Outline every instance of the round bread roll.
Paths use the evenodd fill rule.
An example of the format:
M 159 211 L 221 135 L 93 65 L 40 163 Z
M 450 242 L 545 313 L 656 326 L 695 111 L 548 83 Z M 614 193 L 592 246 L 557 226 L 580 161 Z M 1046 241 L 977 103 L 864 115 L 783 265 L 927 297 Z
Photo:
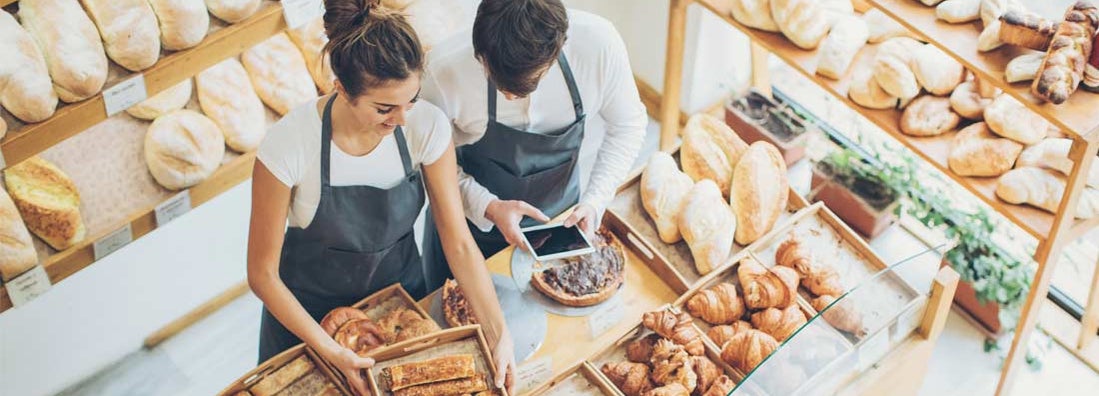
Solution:
M 890 109 L 898 105 L 898 100 L 883 90 L 874 77 L 873 72 L 868 68 L 864 68 L 856 71 L 849 88 L 848 95 L 850 99 L 861 106 L 872 109 Z
M 959 115 L 952 111 L 949 99 L 929 95 L 925 95 L 916 99 L 904 110 L 899 127 L 903 133 L 913 136 L 937 136 L 955 129 L 958 125 L 961 119 Z
M 231 23 L 236 23 L 244 20 L 253 15 L 260 8 L 261 0 L 206 0 L 205 3 L 210 13 L 222 20 Z
M 949 99 L 951 107 L 954 111 L 962 117 L 971 120 L 982 120 L 984 117 L 984 109 L 992 102 L 993 98 L 985 98 L 980 95 L 974 81 L 967 81 L 956 87 Z
M 897 58 L 893 57 L 878 58 L 874 66 L 874 73 L 875 79 L 886 92 L 893 96 L 904 100 L 913 98 L 919 94 L 920 90 L 920 85 L 917 81 L 915 76 L 908 64 Z
M 348 322 L 353 320 L 368 319 L 368 316 L 361 310 L 351 307 L 337 307 L 324 316 L 320 322 L 321 327 L 331 336 L 334 336 L 341 327 Z
M 189 110 L 178 110 L 156 119 L 150 126 L 147 132 L 145 142 L 145 156 L 150 172 L 159 184 L 171 190 L 178 190 L 198 184 L 210 176 L 219 166 L 225 151 L 224 137 L 214 122 L 197 112 Z
M 1014 140 L 1025 145 L 1035 145 L 1045 138 L 1051 126 L 1046 119 L 1027 108 L 1022 103 L 1007 94 L 996 97 L 984 110 L 984 117 L 990 129 L 999 136 Z
M 949 95 L 958 85 L 964 81 L 966 74 L 964 67 L 954 59 L 933 45 L 925 44 L 917 49 L 910 63 L 911 68 L 920 85 L 933 95 L 942 96 Z
M 149 3 L 158 19 L 161 37 L 161 43 L 164 48 L 172 51 L 187 49 L 199 44 L 205 37 L 209 29 L 210 20 L 204 0 L 149 0 Z
M 181 109 L 190 101 L 192 90 L 192 80 L 189 78 L 127 109 L 126 112 L 136 118 L 146 120 L 154 120 L 165 114 Z

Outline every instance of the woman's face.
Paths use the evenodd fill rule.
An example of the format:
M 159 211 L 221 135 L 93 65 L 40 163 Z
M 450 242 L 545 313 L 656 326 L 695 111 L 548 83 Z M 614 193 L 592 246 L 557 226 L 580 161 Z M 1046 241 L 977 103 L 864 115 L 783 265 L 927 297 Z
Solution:
M 404 125 L 407 112 L 412 108 L 419 98 L 420 86 L 420 73 L 416 73 L 403 80 L 390 80 L 379 86 L 367 90 L 352 101 L 348 102 L 354 116 L 362 126 L 363 131 L 384 135 L 393 133 L 396 127 Z M 349 97 L 337 80 L 337 88 L 343 97 Z

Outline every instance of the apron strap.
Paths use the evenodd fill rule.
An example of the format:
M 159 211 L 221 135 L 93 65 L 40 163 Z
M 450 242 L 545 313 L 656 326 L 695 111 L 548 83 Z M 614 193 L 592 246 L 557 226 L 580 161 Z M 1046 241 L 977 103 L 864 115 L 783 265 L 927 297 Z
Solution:
M 574 77 L 568 62 L 563 51 L 559 54 L 558 61 L 568 87 L 573 104 L 576 117 L 578 121 L 583 117 L 584 113 L 583 107 L 579 91 L 576 85 Z
M 322 119 L 321 154 L 320 163 L 321 161 L 321 184 L 322 188 L 329 187 L 330 181 L 330 159 L 332 134 L 331 111 L 332 107 L 337 95 L 333 94 L 326 104 L 324 108 Z
M 406 176 L 412 173 L 413 169 L 409 152 L 407 145 L 406 139 L 401 126 L 397 126 L 395 132 L 395 136 L 404 170 Z
M 497 90 L 495 84 L 490 80 L 492 79 L 487 79 L 487 84 L 488 112 L 488 118 L 490 123 L 496 121 L 497 94 Z

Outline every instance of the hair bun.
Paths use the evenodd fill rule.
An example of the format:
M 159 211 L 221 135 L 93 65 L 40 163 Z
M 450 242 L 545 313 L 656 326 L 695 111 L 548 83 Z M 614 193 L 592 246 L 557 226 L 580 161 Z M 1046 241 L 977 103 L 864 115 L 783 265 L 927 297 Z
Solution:
M 380 0 L 324 0 L 325 5 L 324 24 L 327 35 L 331 38 L 355 29 L 366 23 L 371 14 L 373 8 L 379 5 Z

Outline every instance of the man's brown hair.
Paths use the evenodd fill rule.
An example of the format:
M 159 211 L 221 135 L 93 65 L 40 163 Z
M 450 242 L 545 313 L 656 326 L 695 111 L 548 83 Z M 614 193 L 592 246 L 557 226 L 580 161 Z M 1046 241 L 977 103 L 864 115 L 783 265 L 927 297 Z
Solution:
M 568 20 L 566 9 L 560 0 L 483 0 L 479 5 L 473 28 L 473 44 L 475 55 L 486 67 L 489 79 L 496 85 L 498 90 L 524 97 L 534 91 L 544 70 L 556 60 L 566 39 Z

